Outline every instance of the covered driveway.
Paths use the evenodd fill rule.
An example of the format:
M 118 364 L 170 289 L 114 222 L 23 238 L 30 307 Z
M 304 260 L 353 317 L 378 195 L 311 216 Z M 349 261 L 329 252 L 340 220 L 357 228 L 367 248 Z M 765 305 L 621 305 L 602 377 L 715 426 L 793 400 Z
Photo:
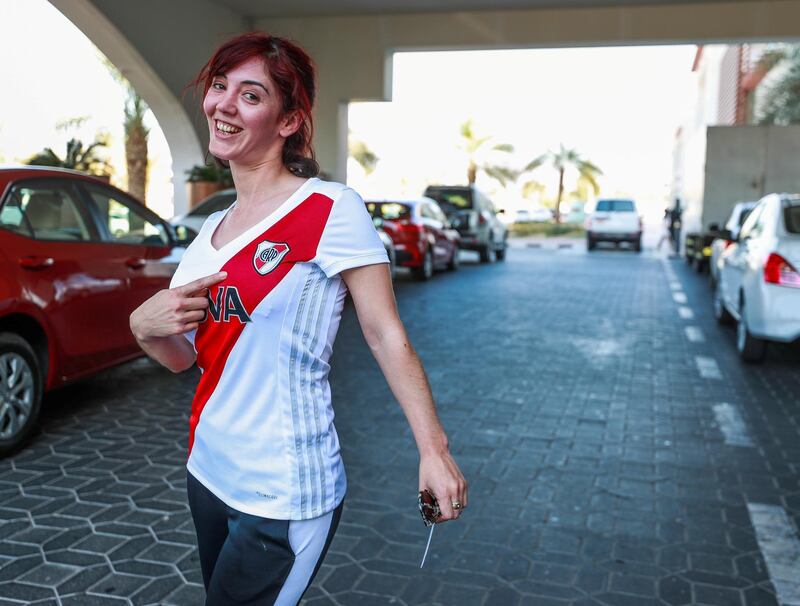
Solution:
M 703 42 L 755 41 L 800 38 L 800 0 L 550 0 L 385 0 L 381 2 L 306 0 L 287 3 L 276 0 L 193 0 L 120 2 L 116 0 L 50 0 L 53 4 L 75 23 L 128 78 L 152 108 L 168 140 L 173 157 L 176 214 L 186 210 L 188 203 L 182 182 L 185 169 L 202 162 L 208 134 L 195 97 L 184 89 L 216 46 L 228 36 L 255 28 L 291 37 L 307 48 L 318 63 L 320 87 L 316 111 L 316 150 L 323 170 L 337 180 L 345 180 L 347 149 L 347 102 L 391 100 L 391 69 L 393 53 L 404 50 L 486 49 Z

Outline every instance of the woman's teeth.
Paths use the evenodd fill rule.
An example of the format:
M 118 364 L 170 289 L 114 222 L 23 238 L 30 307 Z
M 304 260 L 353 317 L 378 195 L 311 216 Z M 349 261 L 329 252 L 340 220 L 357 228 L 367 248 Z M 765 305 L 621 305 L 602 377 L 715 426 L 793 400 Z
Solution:
M 217 130 L 225 133 L 232 134 L 240 132 L 243 129 L 224 123 L 217 121 L 216 126 Z

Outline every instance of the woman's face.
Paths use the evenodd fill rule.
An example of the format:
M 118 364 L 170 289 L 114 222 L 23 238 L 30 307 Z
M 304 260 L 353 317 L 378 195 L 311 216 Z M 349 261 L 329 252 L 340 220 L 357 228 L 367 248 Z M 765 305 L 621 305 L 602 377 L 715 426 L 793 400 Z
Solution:
M 279 92 L 268 74 L 262 59 L 252 58 L 222 74 L 215 76 L 202 104 L 207 119 L 210 133 L 209 152 L 218 158 L 240 164 L 258 163 L 276 156 L 280 157 L 285 139 L 296 130 L 284 114 Z

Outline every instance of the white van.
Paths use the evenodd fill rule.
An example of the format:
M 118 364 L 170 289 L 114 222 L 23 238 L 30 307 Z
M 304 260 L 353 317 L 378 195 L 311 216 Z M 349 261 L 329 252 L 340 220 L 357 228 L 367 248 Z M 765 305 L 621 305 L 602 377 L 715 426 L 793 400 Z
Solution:
M 642 224 L 635 202 L 629 199 L 599 199 L 585 221 L 588 250 L 593 250 L 598 242 L 629 242 L 635 251 L 641 251 Z

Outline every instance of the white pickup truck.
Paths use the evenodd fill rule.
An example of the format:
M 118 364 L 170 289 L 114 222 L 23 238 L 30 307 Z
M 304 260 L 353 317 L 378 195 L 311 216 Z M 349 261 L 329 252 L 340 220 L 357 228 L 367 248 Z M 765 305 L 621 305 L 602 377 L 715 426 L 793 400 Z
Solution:
M 598 199 L 593 210 L 586 219 L 587 250 L 594 250 L 598 242 L 629 242 L 635 251 L 641 251 L 642 222 L 634 201 L 629 199 Z

